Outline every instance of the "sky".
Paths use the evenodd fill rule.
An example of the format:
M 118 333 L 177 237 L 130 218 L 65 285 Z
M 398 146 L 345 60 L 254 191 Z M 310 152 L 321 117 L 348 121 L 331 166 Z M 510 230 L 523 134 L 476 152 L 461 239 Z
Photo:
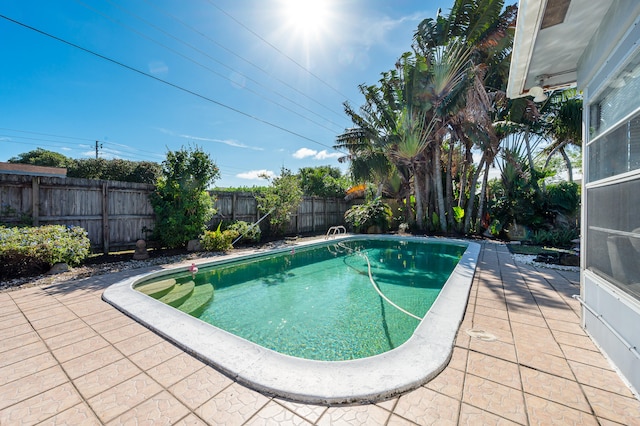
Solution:
M 0 4 L 0 52 L 3 63 L 0 69 L 0 162 L 40 147 L 74 158 L 95 158 L 97 141 L 99 157 L 162 162 L 167 152 L 197 146 L 210 154 L 222 173 L 213 186 L 222 187 L 268 185 L 260 175 L 277 176 L 283 166 L 296 173 L 300 168 L 328 165 L 346 171 L 348 166 L 337 161 L 344 153 L 332 149 L 337 136 L 353 125 L 344 112 L 344 101 L 357 108 L 364 103 L 358 86 L 377 84 L 381 73 L 393 69 L 398 58 L 411 48 L 412 36 L 422 19 L 435 17 L 439 7 L 447 14 L 454 0 L 58 0 L 19 0 Z

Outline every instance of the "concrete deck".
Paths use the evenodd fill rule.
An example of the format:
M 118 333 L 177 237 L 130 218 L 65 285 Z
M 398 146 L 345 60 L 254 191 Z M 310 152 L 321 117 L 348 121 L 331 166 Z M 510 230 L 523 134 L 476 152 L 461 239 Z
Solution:
M 429 383 L 397 398 L 376 404 L 342 407 L 330 407 L 291 403 L 247 389 L 179 349 L 100 300 L 106 286 L 143 271 L 139 270 L 100 276 L 51 286 L 0 293 L 0 424 L 193 424 L 319 424 L 411 425 L 416 424 L 523 424 L 640 425 L 640 404 L 579 324 L 580 303 L 570 296 L 579 292 L 577 273 L 532 268 L 514 263 L 504 245 L 484 242 L 464 321 L 457 337 L 451 361 L 446 369 Z

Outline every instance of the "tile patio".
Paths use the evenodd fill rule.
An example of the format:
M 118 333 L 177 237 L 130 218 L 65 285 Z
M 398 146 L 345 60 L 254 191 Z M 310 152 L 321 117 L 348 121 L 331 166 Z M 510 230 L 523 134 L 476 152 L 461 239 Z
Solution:
M 630 391 L 579 324 L 580 303 L 570 296 L 579 293 L 579 273 L 535 268 L 514 263 L 505 245 L 485 242 L 481 252 L 466 314 L 457 337 L 450 364 L 434 380 L 398 398 L 369 405 L 334 407 L 299 404 L 265 396 L 235 382 L 176 347 L 100 300 L 104 288 L 128 275 L 146 272 L 141 270 L 117 273 L 43 287 L 0 293 L 0 425 L 48 424 L 99 425 L 103 424 L 254 425 L 281 424 L 354 425 L 501 424 L 532 425 L 569 424 L 592 425 L 640 425 L 640 402 Z M 470 329 L 488 332 L 496 340 L 469 336 Z

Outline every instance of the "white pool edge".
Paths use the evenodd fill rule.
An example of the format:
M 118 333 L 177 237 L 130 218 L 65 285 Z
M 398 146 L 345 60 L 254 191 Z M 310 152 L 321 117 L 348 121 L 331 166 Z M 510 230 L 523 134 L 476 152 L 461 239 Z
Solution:
M 175 268 L 130 277 L 107 288 L 103 294 L 104 300 L 153 331 L 161 335 L 192 355 L 216 368 L 241 384 L 263 393 L 302 403 L 337 405 L 375 402 L 388 399 L 418 387 L 432 379 L 444 369 L 450 360 L 456 335 L 464 316 L 480 250 L 479 243 L 462 240 L 436 238 L 369 235 L 344 237 L 348 239 L 397 239 L 420 242 L 463 243 L 469 245 L 429 311 L 408 341 L 389 352 L 363 359 L 333 362 L 308 360 L 284 355 L 262 347 L 204 322 L 132 289 L 137 282 L 174 273 Z M 249 255 L 229 256 L 198 264 L 203 267 L 235 260 L 291 250 L 291 246 L 285 248 L 259 252 Z M 313 241 L 296 245 L 296 247 L 321 243 Z

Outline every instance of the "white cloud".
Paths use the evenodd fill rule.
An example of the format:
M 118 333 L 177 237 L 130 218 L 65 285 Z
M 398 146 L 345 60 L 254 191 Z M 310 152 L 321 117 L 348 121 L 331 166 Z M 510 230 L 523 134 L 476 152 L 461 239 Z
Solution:
M 301 159 L 314 156 L 318 153 L 316 152 L 318 151 L 307 148 L 300 148 L 300 149 L 293 153 L 292 155 L 294 158 Z
M 265 175 L 270 178 L 275 177 L 275 173 L 272 171 L 264 169 L 259 170 L 253 170 L 237 174 L 236 177 L 241 179 L 252 180 L 263 180 Z
M 164 62 L 160 61 L 153 61 L 155 62 L 150 62 L 148 65 L 148 69 L 151 74 L 158 75 L 166 75 L 168 72 L 168 67 Z
M 316 160 L 322 160 L 332 158 L 338 158 L 343 155 L 339 153 L 329 153 L 325 150 L 319 151 L 307 148 L 301 148 L 292 154 L 293 158 L 301 159 L 312 157 Z

